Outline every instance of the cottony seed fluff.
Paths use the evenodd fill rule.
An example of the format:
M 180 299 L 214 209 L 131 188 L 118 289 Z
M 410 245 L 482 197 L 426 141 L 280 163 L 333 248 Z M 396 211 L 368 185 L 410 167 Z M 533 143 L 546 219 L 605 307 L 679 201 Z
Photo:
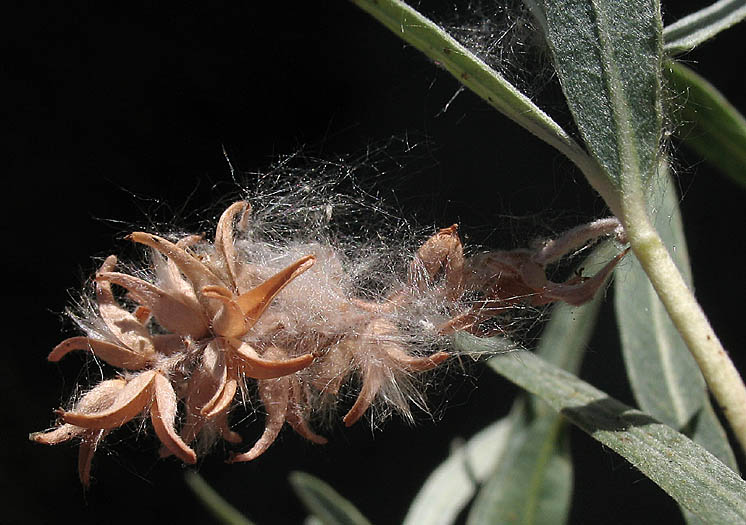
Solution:
M 132 232 L 127 238 L 148 253 L 145 266 L 123 268 L 114 255 L 107 257 L 94 276 L 92 307 L 74 317 L 85 334 L 63 340 L 47 357 L 55 363 L 72 351 L 89 352 L 118 371 L 88 390 L 65 410 L 59 408 L 57 427 L 29 436 L 38 443 L 56 444 L 74 439 L 80 440 L 79 474 L 82 484 L 89 485 L 92 456 L 108 433 L 140 415 L 148 416 L 162 445 L 161 453 L 193 465 L 199 452 L 219 438 L 236 445 L 242 440 L 230 426 L 231 415 L 256 390 L 266 411 L 265 430 L 257 442 L 229 458 L 230 463 L 254 460 L 270 447 L 286 423 L 311 442 L 323 445 L 327 440 L 311 427 L 315 414 L 339 405 L 347 407 L 342 419 L 347 427 L 357 422 L 373 405 L 382 415 L 394 410 L 411 420 L 411 405 L 425 407 L 416 378 L 450 359 L 449 334 L 463 329 L 482 337 L 496 334 L 500 322 L 486 322 L 523 305 L 543 305 L 557 300 L 578 305 L 590 300 L 623 255 L 617 256 L 592 278 L 576 276 L 559 284 L 547 280 L 545 266 L 599 237 L 612 234 L 624 238 L 616 218 L 603 219 L 572 230 L 534 250 L 494 251 L 465 257 L 456 224 L 437 231 L 404 260 L 384 266 L 367 261 L 373 254 L 362 241 L 357 247 L 337 246 L 332 235 L 287 231 L 284 238 L 268 231 L 266 214 L 252 212 L 249 202 L 237 201 L 224 210 L 210 239 L 201 235 L 161 236 L 146 232 Z M 339 399 L 347 383 L 358 387 L 355 401 Z

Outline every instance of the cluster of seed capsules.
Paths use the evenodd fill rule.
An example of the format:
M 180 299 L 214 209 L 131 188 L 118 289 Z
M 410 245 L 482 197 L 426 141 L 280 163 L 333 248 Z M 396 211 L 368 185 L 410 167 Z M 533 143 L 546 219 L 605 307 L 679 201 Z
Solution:
M 483 323 L 523 304 L 542 305 L 558 300 L 578 305 L 591 299 L 623 255 L 616 257 L 590 279 L 576 275 L 561 284 L 546 279 L 546 266 L 600 236 L 622 233 L 616 218 L 603 219 L 577 228 L 533 250 L 496 251 L 465 258 L 456 225 L 441 230 L 425 241 L 406 264 L 407 272 L 375 300 L 360 295 L 345 270 L 345 259 L 333 246 L 319 243 L 278 247 L 257 261 L 251 258 L 251 207 L 241 200 L 228 207 L 220 217 L 213 242 L 194 234 L 171 240 L 150 233 L 134 232 L 127 238 L 152 250 L 147 267 L 130 273 L 117 271 L 117 257 L 108 256 L 95 275 L 95 306 L 82 323 L 88 333 L 62 341 L 47 357 L 57 362 L 71 351 L 86 351 L 118 370 L 115 378 L 105 379 L 80 396 L 68 410 L 57 409 L 58 423 L 52 430 L 30 434 L 31 440 L 48 445 L 79 439 L 79 476 L 84 486 L 89 484 L 92 457 L 101 441 L 113 430 L 138 417 L 149 416 L 165 456 L 173 455 L 189 465 L 197 461 L 194 443 L 219 439 L 238 444 L 242 438 L 230 428 L 229 415 L 251 392 L 257 391 L 266 412 L 265 431 L 248 451 L 231 455 L 229 462 L 252 461 L 268 449 L 286 423 L 306 439 L 322 445 L 327 440 L 311 428 L 312 416 L 326 405 L 335 404 L 346 384 L 360 385 L 355 399 L 342 419 L 347 427 L 358 421 L 374 404 L 383 403 L 410 417 L 410 404 L 422 400 L 413 381 L 419 374 L 440 366 L 454 353 L 447 345 L 448 335 L 462 329 L 484 337 Z M 443 343 L 441 350 L 421 343 L 425 340 Z M 425 332 L 426 338 L 411 334 L 413 330 Z

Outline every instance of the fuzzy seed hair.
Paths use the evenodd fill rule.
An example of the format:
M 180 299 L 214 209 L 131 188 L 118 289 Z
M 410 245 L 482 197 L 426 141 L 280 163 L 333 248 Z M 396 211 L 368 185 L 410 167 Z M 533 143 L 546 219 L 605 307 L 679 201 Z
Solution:
M 80 441 L 79 474 L 83 485 L 89 485 L 92 456 L 108 433 L 136 418 L 146 416 L 162 444 L 161 454 L 192 463 L 218 439 L 240 447 L 241 437 L 230 427 L 236 413 L 257 395 L 266 412 L 264 432 L 256 443 L 230 455 L 229 462 L 253 461 L 266 451 L 286 424 L 314 444 L 327 442 L 313 426 L 341 408 L 345 426 L 353 425 L 368 413 L 373 425 L 394 411 L 413 422 L 412 405 L 426 410 L 423 389 L 427 373 L 444 365 L 456 352 L 450 343 L 450 334 L 462 330 L 484 337 L 503 334 L 512 311 L 561 301 L 579 305 L 591 299 L 623 254 L 614 259 L 593 277 L 574 276 L 562 284 L 546 279 L 546 265 L 600 237 L 611 234 L 623 241 L 623 232 L 615 217 L 593 222 L 531 249 L 465 254 L 456 224 L 413 242 L 410 228 L 365 197 L 335 193 L 323 178 L 279 182 L 270 174 L 261 179 L 260 191 L 229 204 L 206 233 L 131 232 L 127 238 L 141 249 L 142 262 L 122 262 L 113 254 L 105 259 L 92 280 L 92 293 L 82 299 L 72 315 L 83 334 L 63 340 L 47 357 L 56 362 L 72 351 L 86 352 L 105 364 L 105 378 L 76 397 L 66 410 L 58 410 L 59 423 L 48 431 L 31 434 L 32 441 L 52 445 L 75 439 Z M 376 231 L 356 226 L 371 224 L 370 217 L 382 217 Z

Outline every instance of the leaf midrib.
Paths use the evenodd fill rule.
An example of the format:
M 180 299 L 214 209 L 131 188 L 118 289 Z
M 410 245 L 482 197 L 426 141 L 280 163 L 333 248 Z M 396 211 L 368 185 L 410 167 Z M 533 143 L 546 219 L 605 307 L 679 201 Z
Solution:
M 617 131 L 614 135 L 617 141 L 618 164 L 619 174 L 610 174 L 620 185 L 624 186 L 627 178 L 627 174 L 634 176 L 640 173 L 637 151 L 634 140 L 635 134 L 629 123 L 628 103 L 625 90 L 618 71 L 612 47 L 609 43 L 609 26 L 603 11 L 599 6 L 597 0 L 591 0 L 591 5 L 595 22 L 594 26 L 599 44 L 599 50 L 602 56 L 601 65 L 604 74 L 602 80 L 607 93 L 608 99 L 611 103 L 612 124 Z

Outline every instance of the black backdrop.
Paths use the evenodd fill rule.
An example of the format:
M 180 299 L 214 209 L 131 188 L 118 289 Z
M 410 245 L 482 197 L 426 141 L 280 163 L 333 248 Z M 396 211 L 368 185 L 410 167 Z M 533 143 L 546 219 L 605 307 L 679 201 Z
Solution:
M 330 160 L 389 144 L 387 151 L 404 165 L 376 184 L 408 218 L 433 227 L 459 222 L 466 240 L 506 248 L 604 214 L 603 203 L 560 155 L 464 91 L 443 111 L 458 83 L 348 2 L 285 3 L 203 2 L 156 8 L 130 5 L 120 10 L 99 3 L 28 7 L 8 15 L 9 54 L 4 77 L 13 90 L 6 103 L 13 113 L 7 124 L 10 161 L 5 171 L 3 289 L 6 308 L 0 384 L 5 415 L 0 446 L 2 495 L 0 523 L 47 523 L 67 517 L 81 524 L 169 521 L 211 522 L 182 481 L 183 468 L 173 460 L 158 460 L 154 438 L 133 429 L 117 432 L 95 458 L 93 487 L 85 494 L 78 485 L 75 468 L 77 449 L 71 446 L 43 447 L 26 441 L 28 432 L 46 428 L 53 420 L 52 410 L 73 390 L 82 360 L 73 356 L 56 366 L 45 361 L 46 353 L 71 330 L 59 315 L 96 264 L 93 258 L 130 249 L 122 237 L 129 229 L 176 218 L 187 228 L 236 188 L 222 153 L 224 146 L 238 170 L 263 170 L 279 155 L 301 151 Z M 218 491 L 259 524 L 301 522 L 305 514 L 286 481 L 290 470 L 308 471 L 332 483 L 375 523 L 398 523 L 427 473 L 447 455 L 452 437 L 467 437 L 507 411 L 516 389 L 478 366 L 466 376 L 455 374 L 431 397 L 436 419 L 421 415 L 415 428 L 394 419 L 373 433 L 364 422 L 349 430 L 338 424 L 326 432 L 331 444 L 316 448 L 288 432 L 256 463 L 228 466 L 221 450 L 199 462 L 199 471 Z M 741 243 L 744 220 L 743 191 L 679 146 L 684 212 L 699 297 L 727 348 L 743 368 Z M 676 505 L 625 461 L 575 430 L 572 449 L 578 465 L 572 523 L 637 523 L 655 515 L 678 521 Z M 743 28 L 736 28 L 687 56 L 693 67 L 707 76 L 740 108 L 746 108 L 742 65 Z M 608 306 L 586 359 L 582 376 L 626 402 L 634 402 L 619 376 L 622 365 Z M 674 20 L 705 2 L 668 2 L 666 20 Z M 248 443 L 260 434 L 261 415 L 238 426 Z

